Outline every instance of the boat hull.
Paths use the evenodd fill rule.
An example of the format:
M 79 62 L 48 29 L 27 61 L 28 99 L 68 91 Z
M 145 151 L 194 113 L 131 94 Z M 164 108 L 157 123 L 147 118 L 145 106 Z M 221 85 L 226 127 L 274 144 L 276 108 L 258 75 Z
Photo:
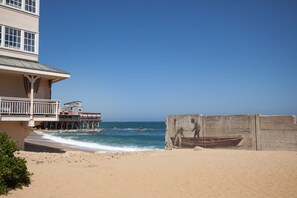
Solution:
M 240 142 L 242 139 L 242 137 L 202 137 L 198 138 L 190 137 L 182 137 L 181 140 L 181 145 L 179 145 L 179 143 L 178 139 L 175 146 L 179 146 L 183 148 L 193 148 L 197 146 L 203 147 L 206 148 L 226 147 L 228 147 L 237 146 Z M 174 145 L 175 139 L 176 138 L 172 137 L 171 136 L 171 140 Z

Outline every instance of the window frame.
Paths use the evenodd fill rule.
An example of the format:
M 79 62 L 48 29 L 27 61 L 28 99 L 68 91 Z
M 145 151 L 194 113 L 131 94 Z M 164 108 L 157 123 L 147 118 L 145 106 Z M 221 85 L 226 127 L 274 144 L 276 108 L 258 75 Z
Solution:
M 5 0 L 5 5 L 16 8 L 21 9 L 22 9 L 23 1 L 21 0 Z
M 25 11 L 32 13 L 35 13 L 36 15 L 36 9 L 37 1 L 35 0 L 25 0 L 24 3 L 24 7 Z
M 30 52 L 35 53 L 36 47 L 36 37 L 35 35 L 37 34 L 28 31 L 24 31 L 24 35 L 23 40 L 24 49 L 23 50 L 27 52 Z
M 4 41 L 4 45 L 7 49 L 8 48 L 14 49 L 21 50 L 22 41 L 21 40 L 21 30 L 19 29 L 6 26 L 5 27 L 5 32 Z
M 28 53 L 38 55 L 39 45 L 38 47 L 39 37 L 38 33 L 25 30 L 21 29 L 15 27 L 7 26 L 0 24 L 0 49 L 4 49 L 16 51 L 24 53 Z
M 14 9 L 25 12 L 30 14 L 39 16 L 39 10 L 40 0 L 0 0 L 0 5 L 1 5 Z

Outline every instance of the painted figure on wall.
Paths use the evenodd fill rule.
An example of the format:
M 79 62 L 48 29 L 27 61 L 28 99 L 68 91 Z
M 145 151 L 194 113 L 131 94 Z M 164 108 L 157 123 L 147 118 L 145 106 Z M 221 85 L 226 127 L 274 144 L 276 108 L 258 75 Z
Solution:
M 194 137 L 195 139 L 199 139 L 199 135 L 201 128 L 201 127 L 196 120 L 192 118 L 191 121 L 191 123 L 195 124 L 194 125 L 194 129 L 193 127 L 192 132 L 194 132 Z
M 202 129 L 201 121 L 197 118 L 186 118 L 178 120 L 175 116 L 170 123 L 174 125 L 170 132 L 172 135 L 170 136 L 171 144 L 174 148 L 194 148 L 197 146 L 207 148 L 214 148 L 233 147 L 238 146 L 243 138 L 240 134 L 235 134 L 221 135 L 205 136 L 205 132 L 199 136 Z M 192 131 L 193 137 L 191 134 Z
M 182 141 L 182 137 L 185 137 L 183 133 L 183 128 L 179 128 L 176 133 L 175 136 L 174 142 L 174 146 L 176 146 L 177 141 L 179 141 L 179 147 L 181 147 Z

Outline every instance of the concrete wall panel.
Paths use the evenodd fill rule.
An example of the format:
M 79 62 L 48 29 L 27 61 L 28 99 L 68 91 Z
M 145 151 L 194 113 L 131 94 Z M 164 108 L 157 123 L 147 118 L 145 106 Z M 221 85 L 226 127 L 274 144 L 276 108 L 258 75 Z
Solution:
M 291 130 L 297 130 L 296 120 L 295 116 L 265 116 L 261 115 L 260 120 L 260 129 L 263 130 L 284 130 L 282 129 Z
M 297 149 L 297 131 L 287 130 L 261 130 L 261 150 L 292 150 L 296 151 Z
M 297 131 L 296 116 L 277 116 L 255 115 L 241 115 L 219 116 L 205 116 L 196 114 L 192 115 L 178 115 L 168 116 L 166 120 L 167 129 L 166 130 L 166 147 L 169 148 L 176 146 L 172 140 L 176 136 L 178 128 L 183 128 L 185 138 L 180 140 L 185 143 L 179 145 L 185 145 L 191 136 L 193 138 L 192 128 L 193 130 L 193 125 L 190 121 L 193 117 L 201 125 L 200 140 L 190 140 L 198 144 L 201 139 L 201 141 L 208 141 L 209 137 L 211 141 L 224 141 L 224 137 L 240 137 L 241 141 L 236 145 L 222 145 L 226 148 L 256 150 L 293 150 L 297 151 Z M 217 139 L 211 139 L 211 137 L 217 137 Z
M 238 146 L 238 148 L 247 149 L 253 149 L 255 146 L 255 142 L 253 145 L 253 142 L 255 138 L 255 116 L 253 115 L 232 115 L 230 116 L 203 116 L 202 122 L 205 136 L 218 136 L 222 137 L 227 136 L 225 137 L 235 136 L 237 135 L 242 137 L 243 139 Z

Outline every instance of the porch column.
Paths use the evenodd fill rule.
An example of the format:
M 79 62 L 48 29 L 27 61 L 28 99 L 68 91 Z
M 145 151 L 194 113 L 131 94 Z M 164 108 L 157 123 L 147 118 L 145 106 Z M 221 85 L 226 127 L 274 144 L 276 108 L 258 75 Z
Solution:
M 30 127 L 34 127 L 35 125 L 34 118 L 33 120 L 34 110 L 34 85 L 37 79 L 41 78 L 40 77 L 32 76 L 26 76 L 28 75 L 24 76 L 29 80 L 31 86 L 30 95 L 30 119 L 28 123 L 29 128 Z

